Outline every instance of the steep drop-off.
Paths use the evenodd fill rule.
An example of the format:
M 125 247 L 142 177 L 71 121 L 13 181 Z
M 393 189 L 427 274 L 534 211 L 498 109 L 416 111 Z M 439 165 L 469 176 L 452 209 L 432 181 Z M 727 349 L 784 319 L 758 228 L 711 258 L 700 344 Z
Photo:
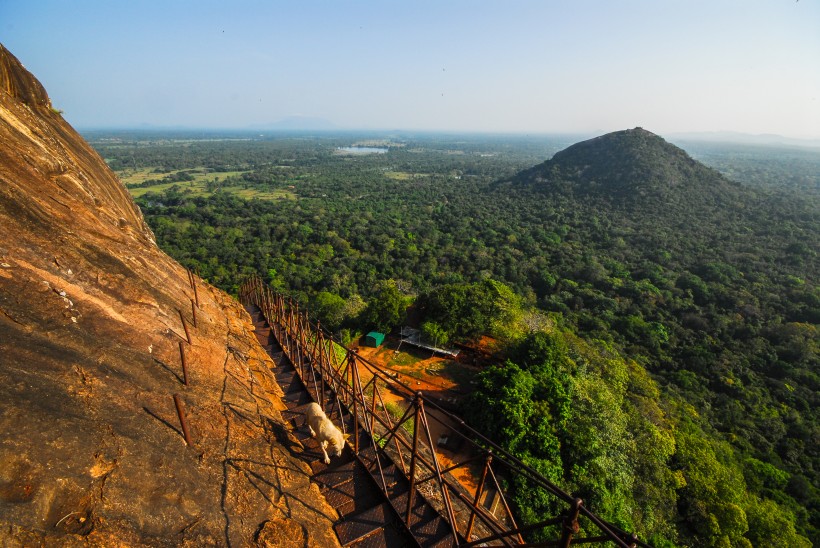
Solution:
M 200 304 L 193 327 L 192 302 L 194 295 L 186 270 L 158 249 L 141 213 L 114 174 L 52 106 L 43 86 L 0 44 L 0 366 L 0 545 L 250 545 L 325 546 L 337 544 L 331 524 L 336 515 L 309 481 L 309 468 L 303 463 L 279 413 L 280 391 L 269 371 L 270 360 L 256 340 L 247 314 L 227 295 L 196 279 Z M 185 446 L 172 395 L 178 393 L 188 420 L 193 446 Z M 189 386 L 182 385 L 180 341 L 188 364 Z M 186 343 L 181 314 L 189 325 L 193 344 Z

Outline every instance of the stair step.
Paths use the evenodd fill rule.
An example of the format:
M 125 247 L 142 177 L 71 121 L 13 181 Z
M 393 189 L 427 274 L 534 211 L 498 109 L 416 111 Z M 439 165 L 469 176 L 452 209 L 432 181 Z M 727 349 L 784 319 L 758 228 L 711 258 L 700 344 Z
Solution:
M 346 447 L 340 456 L 330 455 L 330 464 L 323 463 L 323 454 L 319 445 L 315 438 L 310 438 L 305 443 L 306 452 L 305 456 L 308 461 L 314 476 L 325 471 L 329 468 L 336 466 L 340 462 L 346 462 L 352 460 L 352 452 Z
M 350 481 L 357 467 L 357 462 L 353 460 L 341 462 L 318 473 L 314 474 L 312 479 L 319 484 L 320 489 L 331 488 L 341 484 L 347 481 Z
M 276 379 L 278 384 L 284 389 L 289 386 L 295 382 L 300 382 L 297 373 L 293 369 L 289 370 L 284 370 L 280 372 L 274 371 L 274 375 Z
M 295 370 L 290 372 L 285 372 L 279 373 L 284 377 L 288 378 L 288 382 L 281 384 L 282 388 L 286 393 L 293 390 L 305 390 L 305 386 Z
M 416 492 L 413 501 L 410 514 L 409 528 L 415 537 L 423 546 L 438 540 L 450 532 L 450 525 L 424 499 L 420 493 Z M 407 510 L 408 491 L 398 496 L 390 497 L 391 503 L 402 520 L 406 520 Z
M 452 540 L 452 532 L 449 524 L 441 515 L 437 515 L 426 522 L 420 522 L 411 526 L 410 529 L 413 535 L 422 546 L 430 546 L 444 540 L 448 537 Z
M 383 497 L 373 485 L 369 476 L 361 471 L 353 474 L 349 481 L 343 482 L 333 487 L 327 488 L 322 490 L 327 502 L 339 512 L 342 517 L 361 512 L 383 501 Z
M 358 541 L 375 534 L 384 528 L 384 523 L 391 521 L 392 515 L 388 503 L 382 503 L 364 511 L 347 517 L 345 520 L 335 525 L 334 528 L 341 544 L 344 546 L 350 546 Z
M 288 393 L 283 397 L 285 404 L 288 409 L 291 409 L 302 406 L 305 404 L 310 402 L 310 398 L 306 391 L 300 391 L 295 391 Z
M 383 547 L 394 548 L 415 547 L 417 544 L 409 540 L 406 532 L 401 528 L 394 526 L 388 525 L 376 531 L 372 534 L 348 545 L 357 548 L 385 548 Z
M 454 547 L 459 545 L 455 541 L 450 531 L 448 531 L 441 539 L 437 540 L 433 540 L 427 545 L 431 548 L 449 548 Z
M 382 477 L 391 496 L 397 496 L 409 489 L 409 482 L 404 474 L 398 466 L 389 461 L 386 463 L 382 461 L 382 468 L 380 471 L 377 466 L 367 470 L 379 486 L 382 487 Z
M 287 360 L 280 354 L 277 356 L 275 353 L 270 356 L 276 365 L 272 368 L 272 372 L 276 375 L 288 372 L 295 372 L 295 370 Z

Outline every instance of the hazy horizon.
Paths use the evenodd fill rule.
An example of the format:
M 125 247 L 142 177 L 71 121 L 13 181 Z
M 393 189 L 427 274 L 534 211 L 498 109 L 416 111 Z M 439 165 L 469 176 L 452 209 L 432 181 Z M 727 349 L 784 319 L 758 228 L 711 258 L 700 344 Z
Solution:
M 123 4 L 90 0 L 76 3 L 7 1 L 0 3 L 0 41 L 45 85 L 53 103 L 79 129 L 270 130 L 270 126 L 302 123 L 308 131 L 402 131 L 415 132 L 592 135 L 640 126 L 660 135 L 724 132 L 820 140 L 819 3 L 782 1 L 656 3 L 645 0 L 613 4 L 595 0 L 580 2 L 421 2 L 409 4 L 245 1 L 226 5 L 212 1 L 167 3 L 152 1 Z
M 749 143 L 768 141 L 801 144 L 814 148 L 820 146 L 820 138 L 809 138 L 791 137 L 770 133 L 748 133 L 728 131 L 682 132 L 658 133 L 642 126 L 626 127 L 609 130 L 577 131 L 515 131 L 426 129 L 334 127 L 323 128 L 309 127 L 282 127 L 273 123 L 266 125 L 252 125 L 241 127 L 222 127 L 212 126 L 158 125 L 149 124 L 112 126 L 73 126 L 81 133 L 105 133 L 134 132 L 231 134 L 229 133 L 269 136 L 266 134 L 287 134 L 326 135 L 358 134 L 375 137 L 441 135 L 476 137 L 491 136 L 508 137 L 561 137 L 585 139 L 609 133 L 638 128 L 644 129 L 666 139 L 699 140 L 722 142 Z

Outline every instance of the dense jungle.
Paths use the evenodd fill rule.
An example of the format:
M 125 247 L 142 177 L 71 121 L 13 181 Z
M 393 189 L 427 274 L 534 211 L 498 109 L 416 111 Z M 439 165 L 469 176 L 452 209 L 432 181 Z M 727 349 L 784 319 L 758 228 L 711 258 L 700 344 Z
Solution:
M 478 340 L 492 340 L 493 359 L 468 382 L 460 406 L 466 420 L 551 480 L 582 497 L 594 511 L 625 528 L 638 531 L 655 546 L 807 546 L 820 542 L 820 374 L 818 367 L 820 200 L 820 150 L 695 142 L 672 143 L 638 128 L 586 140 L 590 136 L 211 132 L 87 132 L 85 136 L 136 198 L 162 249 L 218 287 L 235 294 L 243 278 L 256 273 L 276 289 L 294 297 L 345 344 L 374 328 L 388 333 L 409 322 L 438 344 L 474 345 Z M 535 522 L 552 503 L 529 485 L 510 485 L 516 513 L 525 523 Z

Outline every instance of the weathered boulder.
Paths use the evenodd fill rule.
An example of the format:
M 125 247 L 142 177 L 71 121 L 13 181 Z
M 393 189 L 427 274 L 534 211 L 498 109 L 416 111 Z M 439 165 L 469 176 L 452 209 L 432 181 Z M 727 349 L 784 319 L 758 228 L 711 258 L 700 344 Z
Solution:
M 158 249 L 141 213 L 113 172 L 52 106 L 43 86 L 0 44 L 0 375 L 0 545 L 291 545 L 330 546 L 338 544 L 331 525 L 336 516 L 309 479 L 310 471 L 292 444 L 281 444 L 290 435 L 280 415 L 281 393 L 270 372 L 271 361 L 257 341 L 249 317 L 234 299 L 196 278 L 199 303 L 195 327 L 191 302 L 195 297 L 187 271 Z M 172 395 L 178 393 L 193 445 L 186 445 Z M 189 383 L 183 385 L 180 349 L 185 353 Z M 193 342 L 187 343 L 182 316 Z

